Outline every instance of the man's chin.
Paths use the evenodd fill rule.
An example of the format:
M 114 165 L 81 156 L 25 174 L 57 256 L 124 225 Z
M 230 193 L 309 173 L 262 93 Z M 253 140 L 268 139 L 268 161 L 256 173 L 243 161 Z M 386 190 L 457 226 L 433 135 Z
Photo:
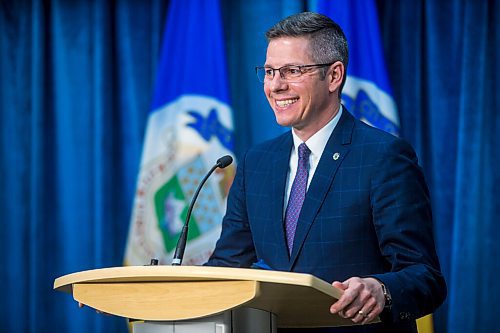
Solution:
M 291 121 L 287 121 L 279 118 L 277 116 L 276 119 L 277 124 L 283 127 L 292 127 L 292 123 Z
M 280 116 L 280 111 L 282 110 L 278 111 L 274 110 L 275 119 L 277 124 L 284 127 L 291 127 L 293 123 L 293 121 L 292 120 L 287 118 L 288 117 L 284 117 L 282 113 Z

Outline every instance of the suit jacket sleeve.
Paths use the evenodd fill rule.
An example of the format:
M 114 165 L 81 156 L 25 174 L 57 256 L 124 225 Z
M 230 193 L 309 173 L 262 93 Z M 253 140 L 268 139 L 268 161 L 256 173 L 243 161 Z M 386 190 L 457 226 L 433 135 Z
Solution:
M 405 141 L 397 139 L 384 146 L 379 154 L 380 158 L 372 176 L 371 197 L 374 224 L 378 239 L 381 252 L 384 257 L 391 266 L 388 273 L 372 275 L 387 285 L 393 300 L 393 308 L 387 319 L 392 321 L 409 320 L 417 318 L 433 311 L 440 305 L 446 296 L 446 285 L 441 273 L 435 249 L 429 193 L 421 170 L 418 165 L 416 156 L 412 148 Z

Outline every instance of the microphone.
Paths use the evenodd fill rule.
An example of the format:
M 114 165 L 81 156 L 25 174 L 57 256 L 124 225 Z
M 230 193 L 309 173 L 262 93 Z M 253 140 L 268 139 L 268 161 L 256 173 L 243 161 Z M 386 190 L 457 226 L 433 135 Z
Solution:
M 222 169 L 228 166 L 232 163 L 233 159 L 230 155 L 225 155 L 217 160 L 216 163 L 210 170 L 203 179 L 199 185 L 191 201 L 187 214 L 185 222 L 183 227 L 177 244 L 172 262 L 172 266 L 177 266 L 181 265 L 183 258 L 187 242 L 188 231 L 190 218 L 193 208 L 199 193 L 204 184 L 209 177 L 214 171 L 215 169 L 220 168 Z

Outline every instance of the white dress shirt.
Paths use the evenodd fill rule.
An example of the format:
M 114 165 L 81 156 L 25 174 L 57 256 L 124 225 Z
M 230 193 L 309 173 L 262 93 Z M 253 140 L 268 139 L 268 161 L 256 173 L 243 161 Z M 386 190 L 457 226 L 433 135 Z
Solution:
M 305 143 L 311 152 L 309 159 L 309 172 L 308 177 L 307 190 L 309 186 L 328 140 L 333 132 L 342 114 L 342 105 L 341 105 L 338 112 L 333 119 L 307 140 Z M 302 142 L 293 129 L 292 130 L 293 140 L 294 144 L 292 148 L 289 164 L 289 170 L 287 178 L 283 214 L 285 214 L 292 185 L 297 171 L 298 161 L 298 147 Z

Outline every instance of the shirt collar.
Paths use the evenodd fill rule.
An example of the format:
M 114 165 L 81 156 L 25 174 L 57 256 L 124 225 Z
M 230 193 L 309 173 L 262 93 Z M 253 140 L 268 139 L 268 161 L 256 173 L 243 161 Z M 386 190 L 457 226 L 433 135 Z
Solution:
M 311 151 L 311 155 L 315 157 L 320 157 L 323 152 L 328 140 L 333 132 L 340 119 L 343 109 L 342 105 L 340 105 L 339 112 L 322 128 L 312 136 L 305 142 L 307 146 Z M 303 142 L 295 133 L 292 128 L 292 133 L 295 153 L 298 154 L 298 146 Z

